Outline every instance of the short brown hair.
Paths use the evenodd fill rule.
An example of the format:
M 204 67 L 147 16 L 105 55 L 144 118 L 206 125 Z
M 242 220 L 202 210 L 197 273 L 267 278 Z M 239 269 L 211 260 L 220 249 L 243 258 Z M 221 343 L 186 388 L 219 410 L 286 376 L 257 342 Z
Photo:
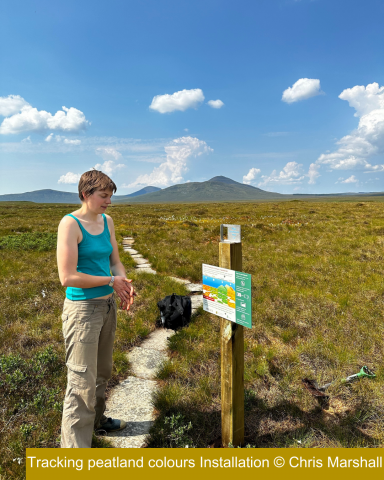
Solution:
M 82 191 L 85 195 L 87 197 L 93 194 L 97 190 L 109 190 L 115 193 L 117 189 L 116 185 L 107 175 L 100 171 L 93 169 L 82 174 L 78 185 L 79 197 L 82 202 L 84 198 Z

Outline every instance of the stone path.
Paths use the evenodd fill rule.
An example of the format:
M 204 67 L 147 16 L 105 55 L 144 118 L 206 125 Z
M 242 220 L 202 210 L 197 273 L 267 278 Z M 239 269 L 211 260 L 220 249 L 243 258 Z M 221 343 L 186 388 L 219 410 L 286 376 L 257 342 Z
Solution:
M 127 355 L 131 365 L 134 376 L 129 376 L 112 390 L 108 399 L 106 415 L 110 417 L 124 419 L 127 423 L 127 427 L 123 430 L 106 436 L 115 448 L 139 448 L 144 446 L 149 430 L 155 419 L 154 409 L 152 403 L 152 396 L 158 387 L 155 377 L 157 372 L 163 363 L 168 359 L 167 352 L 167 341 L 173 335 L 175 331 L 160 328 L 154 331 L 137 347 L 133 347 Z M 134 241 L 133 237 L 125 237 L 122 242 L 124 251 L 129 253 L 136 264 L 137 273 L 145 272 L 153 274 L 157 273 L 148 261 L 133 247 Z M 184 285 L 191 294 L 202 292 L 202 285 L 191 283 L 187 280 L 174 277 L 170 278 Z M 191 295 L 192 307 L 192 315 L 203 303 L 203 295 Z

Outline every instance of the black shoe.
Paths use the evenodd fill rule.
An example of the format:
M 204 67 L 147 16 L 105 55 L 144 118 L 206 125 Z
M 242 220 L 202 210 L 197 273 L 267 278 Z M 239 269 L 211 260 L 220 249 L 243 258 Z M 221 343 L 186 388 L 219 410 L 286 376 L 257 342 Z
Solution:
M 106 422 L 105 422 L 99 426 L 101 427 L 96 430 L 97 433 L 105 433 L 103 432 L 109 433 L 119 431 L 125 428 L 127 423 L 123 420 L 115 419 L 113 419 L 109 417 Z

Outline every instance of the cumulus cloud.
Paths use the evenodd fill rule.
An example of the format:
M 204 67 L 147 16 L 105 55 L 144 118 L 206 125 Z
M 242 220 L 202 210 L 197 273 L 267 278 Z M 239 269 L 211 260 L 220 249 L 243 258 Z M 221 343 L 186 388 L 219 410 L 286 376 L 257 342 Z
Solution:
M 309 165 L 308 175 L 309 179 L 308 183 L 311 184 L 315 184 L 316 182 L 316 177 L 317 179 L 320 175 L 319 171 L 319 166 L 314 163 L 313 163 Z
M 217 109 L 219 109 L 223 107 L 224 105 L 224 103 L 219 99 L 215 100 L 210 100 L 206 103 L 211 107 Z
M 263 175 L 261 178 L 261 182 L 257 185 L 262 186 L 274 185 L 278 184 L 283 185 L 297 184 L 302 182 L 305 178 L 302 169 L 303 166 L 294 161 L 288 162 L 285 166 L 279 173 L 274 169 L 270 176 Z
M 105 162 L 102 164 L 97 164 L 89 170 L 93 169 L 100 170 L 109 176 L 111 176 L 116 171 L 121 169 L 126 166 L 123 164 L 116 164 L 111 160 Z M 63 175 L 59 178 L 58 183 L 67 184 L 76 184 L 80 181 L 81 174 L 77 174 L 72 172 L 68 172 L 67 174 Z
M 248 185 L 252 183 L 252 182 L 255 178 L 261 171 L 260 169 L 255 168 L 251 168 L 247 174 L 243 176 L 243 183 Z
M 112 147 L 98 147 L 96 150 L 96 154 L 102 157 L 105 161 L 112 160 L 118 160 L 122 155 L 116 148 Z
M 72 145 L 79 145 L 81 144 L 81 140 L 77 139 L 69 139 L 65 138 L 64 141 L 65 144 Z
M 164 147 L 166 155 L 166 161 L 154 169 L 151 174 L 140 175 L 129 187 L 141 185 L 156 185 L 167 186 L 171 184 L 180 183 L 183 179 L 182 174 L 188 170 L 188 162 L 190 158 L 214 151 L 205 142 L 196 138 L 188 136 L 175 139 L 170 145 Z
M 73 172 L 69 172 L 64 175 L 60 176 L 60 177 L 58 181 L 59 184 L 76 184 L 79 182 L 81 175 L 82 174 L 71 173 Z
M 369 160 L 372 157 L 384 154 L 384 87 L 379 87 L 378 83 L 373 83 L 366 86 L 357 86 L 344 90 L 339 96 L 340 99 L 348 101 L 349 105 L 356 110 L 355 116 L 360 117 L 358 127 L 349 134 L 341 138 L 337 143 L 340 147 L 336 151 L 321 155 L 316 162 L 319 165 L 324 165 L 333 170 L 343 170 L 359 168 L 368 171 L 384 171 L 384 164 L 380 164 L 372 165 Z
M 337 180 L 341 183 L 349 184 L 350 183 L 358 183 L 358 179 L 353 175 L 350 176 L 350 177 L 344 180 L 343 177 L 341 177 Z M 338 183 L 337 181 L 336 183 Z
M 114 172 L 121 169 L 125 167 L 125 165 L 123 164 L 117 164 L 112 160 L 108 160 L 101 164 L 95 164 L 94 169 L 103 171 L 106 175 L 111 176 L 112 176 Z
M 310 98 L 324 93 L 321 90 L 320 83 L 320 79 L 315 79 L 301 78 L 293 84 L 293 86 L 286 89 L 283 93 L 282 97 L 282 101 L 288 103 L 292 103 Z
M 7 97 L 0 97 L 0 115 L 6 117 L 13 115 L 21 111 L 22 108 L 29 105 L 21 96 L 17 95 L 10 95 Z
M 86 129 L 90 122 L 87 121 L 83 112 L 73 107 L 69 108 L 63 106 L 61 111 L 57 111 L 54 115 L 44 110 L 40 111 L 33 107 L 21 97 L 11 95 L 7 97 L 0 97 L 0 111 L 2 115 L 6 117 L 0 125 L 0 134 L 16 134 L 24 132 L 42 132 L 46 130 L 51 130 L 65 132 L 78 132 Z
M 157 111 L 161 113 L 169 113 L 175 111 L 184 111 L 189 108 L 196 108 L 203 102 L 205 98 L 201 89 L 194 89 L 188 90 L 184 89 L 184 90 L 176 92 L 171 95 L 167 94 L 163 95 L 158 95 L 154 97 L 151 104 L 149 108 L 153 110 Z
M 21 143 L 25 143 L 29 144 L 32 143 L 30 136 L 29 136 L 25 138 L 21 141 Z

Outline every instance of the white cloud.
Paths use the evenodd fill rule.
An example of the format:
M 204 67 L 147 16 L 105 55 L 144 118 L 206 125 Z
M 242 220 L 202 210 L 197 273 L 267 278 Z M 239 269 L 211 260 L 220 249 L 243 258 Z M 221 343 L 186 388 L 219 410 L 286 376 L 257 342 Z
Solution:
M 25 143 L 30 144 L 32 143 L 30 136 L 29 136 L 25 138 L 21 141 L 21 143 Z
M 66 137 L 58 135 L 55 135 L 52 133 L 45 138 L 45 142 L 46 142 L 50 143 L 54 138 L 57 143 L 63 142 L 64 144 L 71 145 L 79 145 L 81 144 L 81 140 L 77 139 L 67 139 Z
M 324 93 L 321 90 L 320 83 L 320 79 L 315 79 L 301 78 L 290 87 L 286 89 L 283 93 L 282 100 L 287 103 L 292 103 L 310 98 Z
M 102 170 L 106 175 L 110 176 L 116 171 L 121 169 L 125 167 L 125 165 L 123 164 L 117 164 L 112 160 L 108 160 L 101 164 L 97 164 L 93 167 L 97 170 Z
M 74 107 L 68 108 L 63 106 L 61 111 L 57 111 L 54 115 L 44 110 L 39 111 L 34 108 L 19 96 L 11 96 L 6 98 L 2 96 L 3 104 L 3 112 L 10 112 L 8 117 L 4 119 L 0 126 L 0 134 L 16 134 L 24 132 L 42 132 L 46 130 L 52 130 L 66 132 L 78 132 L 85 129 L 91 123 L 86 120 L 84 113 Z
M 384 164 L 373 165 L 368 161 L 370 157 L 384 154 L 384 87 L 379 87 L 378 83 L 373 83 L 366 86 L 357 86 L 345 90 L 338 96 L 343 100 L 348 101 L 349 105 L 356 110 L 355 116 L 360 117 L 358 127 L 349 134 L 341 138 L 337 143 L 340 147 L 336 151 L 320 155 L 316 163 L 320 165 L 326 165 L 332 170 L 344 170 L 357 168 L 369 171 L 384 171 Z
M 307 174 L 309 178 L 309 184 L 315 184 L 316 182 L 316 178 L 320 176 L 319 171 L 318 173 L 319 166 L 314 163 L 311 163 L 309 167 L 308 174 Z
M 288 162 L 283 169 L 278 174 L 276 170 L 274 170 L 269 177 L 264 175 L 261 177 L 262 181 L 257 186 L 264 186 L 276 184 L 285 185 L 296 184 L 300 183 L 304 180 L 305 176 L 302 172 L 302 164 L 298 164 L 298 163 L 294 161 L 292 162 Z
M 207 102 L 208 105 L 213 108 L 218 109 L 222 108 L 224 105 L 224 103 L 219 99 L 215 100 L 211 100 Z
M 58 183 L 67 184 L 76 184 L 79 182 L 81 175 L 82 174 L 77 174 L 70 172 L 69 172 L 66 174 L 59 177 Z
M 356 86 L 352 88 L 345 89 L 339 96 L 340 99 L 348 101 L 349 105 L 356 110 L 354 116 L 360 117 L 373 111 L 376 110 L 384 109 L 384 86 L 380 88 L 377 82 L 367 85 L 367 87 L 361 86 Z
M 354 175 L 353 175 L 348 178 L 344 180 L 340 179 L 342 178 L 338 179 L 341 180 L 341 183 L 346 183 L 344 184 L 353 183 L 357 183 L 358 181 Z
M 157 111 L 161 113 L 169 113 L 175 111 L 184 111 L 189 108 L 196 108 L 203 102 L 205 98 L 201 89 L 194 89 L 188 90 L 184 89 L 184 90 L 176 92 L 171 95 L 167 94 L 163 95 L 158 95 L 154 97 L 151 104 L 149 108 L 153 110 Z
M 252 183 L 252 182 L 255 178 L 261 171 L 260 169 L 255 168 L 251 168 L 247 174 L 243 176 L 243 183 L 248 185 Z
M 139 185 L 158 185 L 167 186 L 171 184 L 180 183 L 183 179 L 182 174 L 188 170 L 187 164 L 189 159 L 213 151 L 204 141 L 189 136 L 175 139 L 170 145 L 164 147 L 166 154 L 166 161 L 157 167 L 149 174 L 141 175 L 133 182 L 128 187 L 133 187 Z
M 0 97 L 0 115 L 6 117 L 13 115 L 21 111 L 22 107 L 30 105 L 20 96 L 18 95 L 10 95 L 7 97 Z
M 105 161 L 112 160 L 118 160 L 122 155 L 116 148 L 112 147 L 98 147 L 96 150 L 96 154 L 102 157 Z

